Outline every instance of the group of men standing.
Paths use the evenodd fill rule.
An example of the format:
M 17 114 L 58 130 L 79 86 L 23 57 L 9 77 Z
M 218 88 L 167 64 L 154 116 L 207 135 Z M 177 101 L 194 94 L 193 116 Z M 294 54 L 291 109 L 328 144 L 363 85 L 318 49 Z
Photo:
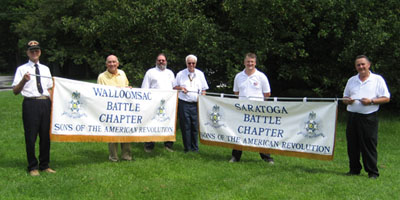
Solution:
M 348 105 L 349 116 L 346 133 L 350 170 L 347 175 L 359 175 L 361 170 L 360 155 L 362 155 L 364 168 L 368 173 L 370 178 L 375 178 L 379 176 L 377 165 L 377 153 L 376 148 L 377 144 L 378 124 L 377 113 L 379 105 L 390 101 L 390 94 L 383 78 L 371 72 L 369 59 L 365 56 L 357 56 L 355 62 L 355 67 L 358 74 L 349 79 L 344 92 L 344 103 Z M 53 84 L 50 71 L 48 67 L 39 63 L 39 58 L 41 54 L 41 49 L 37 41 L 30 41 L 27 46 L 28 63 L 18 67 L 12 84 L 14 95 L 21 93 L 24 98 L 22 109 L 28 165 L 28 171 L 31 176 L 40 176 L 39 170 L 50 173 L 57 172 L 49 167 L 50 157 L 50 140 L 49 136 L 51 104 L 50 95 Z M 162 53 L 157 56 L 155 66 L 146 72 L 141 87 L 147 89 L 179 90 L 178 99 L 178 113 L 184 148 L 184 152 L 198 152 L 198 114 L 197 105 L 198 95 L 204 95 L 209 88 L 203 72 L 196 68 L 197 62 L 197 57 L 191 54 L 185 58 L 186 68 L 178 72 L 175 79 L 174 73 L 167 66 L 167 56 Z M 255 54 L 249 53 L 245 55 L 244 62 L 245 69 L 235 76 L 233 91 L 240 99 L 260 101 L 266 100 L 271 94 L 271 89 L 267 76 L 256 68 L 257 58 Z M 97 83 L 105 85 L 120 87 L 130 87 L 129 82 L 124 72 L 119 69 L 119 59 L 114 55 L 109 55 L 106 60 L 107 70 L 98 76 Z M 132 160 L 131 143 L 121 143 L 122 159 L 128 161 Z M 109 143 L 109 160 L 115 162 L 119 160 L 118 153 L 118 143 Z M 233 149 L 230 162 L 239 162 L 243 151 Z M 38 134 L 40 138 L 40 153 L 38 161 L 35 155 L 35 143 Z M 273 165 L 275 160 L 268 154 L 260 153 L 261 159 Z M 150 152 L 155 148 L 155 142 L 145 142 L 143 151 Z M 164 146 L 167 151 L 173 152 L 173 141 L 165 141 Z
M 145 74 L 141 87 L 145 89 L 180 90 L 179 97 L 179 109 L 178 109 L 184 147 L 184 151 L 187 152 L 191 151 L 198 152 L 197 100 L 199 93 L 204 93 L 209 88 L 203 72 L 195 68 L 197 63 L 197 57 L 193 55 L 189 55 L 185 58 L 186 62 L 187 68 L 179 72 L 176 78 L 173 72 L 167 68 L 167 57 L 162 53 L 156 57 L 155 67 L 149 69 Z M 129 87 L 129 82 L 124 72 L 118 68 L 119 64 L 118 58 L 114 55 L 107 56 L 106 62 L 107 70 L 99 75 L 97 83 L 105 85 L 108 85 L 120 87 Z M 117 153 L 118 151 L 118 143 L 109 143 L 109 160 L 115 162 L 119 160 Z M 121 143 L 122 159 L 128 161 L 132 159 L 130 143 Z M 155 142 L 144 142 L 144 151 L 149 153 L 155 148 Z M 165 149 L 170 152 L 173 152 L 173 141 L 166 141 L 164 144 Z

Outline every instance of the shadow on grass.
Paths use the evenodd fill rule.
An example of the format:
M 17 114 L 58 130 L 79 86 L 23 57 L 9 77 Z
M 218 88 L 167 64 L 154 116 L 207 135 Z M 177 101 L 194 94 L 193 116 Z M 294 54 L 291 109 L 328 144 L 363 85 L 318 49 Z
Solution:
M 206 151 L 201 151 L 200 149 L 200 157 L 205 160 L 210 160 L 218 162 L 218 161 L 227 162 L 231 159 L 232 155 L 231 154 L 231 149 L 223 149 L 223 152 L 222 150 L 218 150 L 218 152 Z M 252 160 L 250 161 L 254 161 L 256 160 Z M 248 161 L 247 159 L 246 163 Z
M 108 162 L 108 157 L 107 153 L 100 149 L 98 150 L 89 150 L 85 149 L 83 150 L 78 150 L 71 153 L 74 153 L 69 156 L 61 155 L 58 157 L 56 154 L 52 159 L 50 165 L 52 165 L 59 169 L 60 168 L 69 168 L 73 166 L 84 166 L 101 163 Z
M 75 147 L 70 148 L 70 150 L 65 152 L 53 152 L 54 156 L 52 156 L 52 162 L 60 167 L 65 168 L 78 165 L 86 165 L 109 162 L 108 157 L 108 143 L 103 143 L 101 144 L 96 144 L 96 146 L 91 146 L 84 144 L 71 144 Z M 183 148 L 179 145 L 173 145 L 174 152 L 168 152 L 164 147 L 163 142 L 156 142 L 154 150 L 152 152 L 148 153 L 144 151 L 144 143 L 131 143 L 131 148 L 132 156 L 133 160 L 140 160 L 155 159 L 161 157 L 173 157 L 177 155 L 175 154 L 183 153 Z M 118 155 L 121 160 L 121 150 L 119 144 L 118 151 Z M 92 147 L 95 149 L 90 149 Z
M 3 168 L 8 168 L 17 170 L 22 169 L 27 170 L 27 161 L 21 159 L 15 158 L 17 159 L 1 159 L 0 162 L 0 167 Z
M 334 175 L 345 176 L 345 172 L 343 171 L 334 170 L 328 169 L 324 169 L 319 166 L 312 167 L 308 166 L 300 165 L 281 165 L 283 166 L 278 166 L 285 171 L 297 172 L 300 174 L 308 173 L 309 174 L 330 174 Z

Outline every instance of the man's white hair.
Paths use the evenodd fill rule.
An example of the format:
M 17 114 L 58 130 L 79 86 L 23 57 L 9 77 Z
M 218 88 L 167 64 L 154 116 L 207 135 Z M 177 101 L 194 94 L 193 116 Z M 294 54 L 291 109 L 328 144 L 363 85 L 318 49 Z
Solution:
M 195 55 L 191 54 L 189 55 L 185 58 L 186 64 L 188 60 L 189 59 L 193 59 L 195 63 L 196 62 L 197 64 L 197 57 Z

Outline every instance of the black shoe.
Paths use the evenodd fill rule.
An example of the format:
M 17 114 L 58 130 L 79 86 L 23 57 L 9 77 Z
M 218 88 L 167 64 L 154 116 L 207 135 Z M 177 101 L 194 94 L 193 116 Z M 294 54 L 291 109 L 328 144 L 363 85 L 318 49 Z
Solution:
M 355 176 L 360 175 L 360 172 L 356 173 L 358 172 L 350 172 L 352 171 L 346 173 L 347 176 Z
M 370 174 L 368 175 L 370 179 L 377 179 L 378 177 L 378 175 L 374 174 Z

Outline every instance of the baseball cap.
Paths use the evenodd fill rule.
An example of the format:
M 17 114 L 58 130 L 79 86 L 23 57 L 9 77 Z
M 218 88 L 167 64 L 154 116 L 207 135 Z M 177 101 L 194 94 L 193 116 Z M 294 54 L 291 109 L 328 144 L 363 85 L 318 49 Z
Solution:
M 33 41 L 29 41 L 27 45 L 27 49 L 30 50 L 36 49 L 40 49 L 39 42 L 35 41 L 37 40 L 31 40 Z

